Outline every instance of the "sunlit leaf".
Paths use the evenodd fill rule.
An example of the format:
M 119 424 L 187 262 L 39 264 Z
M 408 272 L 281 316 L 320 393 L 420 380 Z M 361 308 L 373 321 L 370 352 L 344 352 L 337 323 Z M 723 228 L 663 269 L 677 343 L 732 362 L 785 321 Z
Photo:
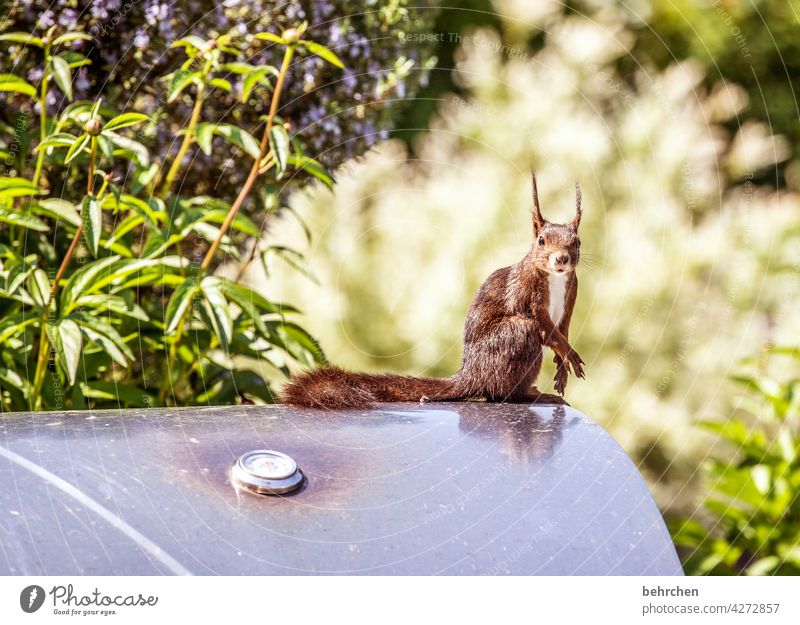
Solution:
M 205 40 L 198 36 L 194 35 L 188 35 L 174 42 L 170 46 L 171 48 L 182 47 L 188 49 L 193 48 L 197 50 L 200 50 L 205 48 L 207 44 Z
M 220 78 L 210 78 L 207 83 L 214 88 L 220 89 L 228 93 L 230 93 L 232 89 L 231 83 L 227 80 Z
M 113 131 L 150 120 L 148 116 L 140 113 L 128 112 L 130 113 L 124 113 L 115 117 L 106 123 L 103 128 L 103 131 Z
M 282 124 L 276 124 L 270 130 L 270 146 L 274 155 L 277 168 L 277 173 L 279 177 L 286 171 L 289 155 L 290 140 L 287 132 Z
M 49 198 L 40 200 L 33 206 L 33 211 L 58 219 L 62 219 L 75 226 L 80 225 L 81 221 L 80 215 L 75 205 L 69 201 L 58 198 Z
M 31 214 L 24 213 L 17 210 L 11 209 L 0 208 L 0 223 L 4 223 L 20 227 L 39 232 L 49 232 L 50 228 L 47 224 L 38 218 Z M 0 192 L 0 197 L 2 197 L 2 192 Z M 30 195 L 29 192 L 24 195 Z
M 35 97 L 37 92 L 34 86 L 21 78 L 13 74 L 0 74 L 0 92 L 13 92 L 28 96 Z
M 204 305 L 212 326 L 211 328 L 222 346 L 227 349 L 233 333 L 233 322 L 231 318 L 227 300 L 220 288 L 220 279 L 215 276 L 206 276 L 201 282 L 201 286 L 204 296 Z
M 53 45 L 56 46 L 67 43 L 73 42 L 77 40 L 82 40 L 91 41 L 94 39 L 86 33 L 73 31 L 62 34 L 53 41 Z
M 27 33 L 21 32 L 12 32 L 10 33 L 0 34 L 0 41 L 6 41 L 36 46 L 37 47 L 43 48 L 44 44 L 42 39 Z
M 174 292 L 169 301 L 165 315 L 165 331 L 168 333 L 175 331 L 182 318 L 183 318 L 194 297 L 199 293 L 200 287 L 197 280 L 192 277 L 186 279 Z
M 84 239 L 90 251 L 95 258 L 97 255 L 102 228 L 102 213 L 101 206 L 95 195 L 90 195 L 85 197 L 82 203 L 82 215 Z
M 87 134 L 82 134 L 70 147 L 65 156 L 64 163 L 68 164 L 84 151 L 88 151 L 86 147 L 90 140 L 90 136 Z
M 329 187 L 333 186 L 335 182 L 333 177 L 324 165 L 312 158 L 305 156 L 299 156 L 293 154 L 288 157 L 288 164 L 295 167 L 300 170 L 305 171 L 313 176 L 325 184 Z
M 68 99 L 72 100 L 73 96 L 72 87 L 72 79 L 71 70 L 67 61 L 60 56 L 54 56 L 51 60 L 52 73 L 56 83 Z
M 66 373 L 70 386 L 75 384 L 83 346 L 81 330 L 77 323 L 71 319 L 62 319 L 47 325 L 48 335 L 57 355 L 58 361 L 62 369 Z
M 167 93 L 167 102 L 171 103 L 190 85 L 195 81 L 200 79 L 201 75 L 200 72 L 182 70 L 178 70 L 172 75 Z
M 46 272 L 39 268 L 35 268 L 30 274 L 27 280 L 27 288 L 31 296 L 38 306 L 45 307 L 49 304 L 50 299 L 51 285 Z
M 266 32 L 262 32 L 264 33 L 259 33 L 255 35 L 256 38 L 262 40 L 275 43 L 282 44 L 286 44 L 285 40 L 279 36 L 272 33 Z
M 344 69 L 344 65 L 337 55 L 327 48 L 318 43 L 301 39 L 300 43 L 310 52 L 318 56 L 333 65 L 341 69 Z

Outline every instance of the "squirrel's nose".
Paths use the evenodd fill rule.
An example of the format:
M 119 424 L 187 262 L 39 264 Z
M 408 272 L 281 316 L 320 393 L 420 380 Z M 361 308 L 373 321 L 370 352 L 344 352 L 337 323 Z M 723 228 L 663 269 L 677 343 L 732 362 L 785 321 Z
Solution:
M 556 264 L 559 265 L 565 265 L 570 262 L 570 257 L 568 253 L 563 253 L 559 255 L 558 255 L 556 259 Z

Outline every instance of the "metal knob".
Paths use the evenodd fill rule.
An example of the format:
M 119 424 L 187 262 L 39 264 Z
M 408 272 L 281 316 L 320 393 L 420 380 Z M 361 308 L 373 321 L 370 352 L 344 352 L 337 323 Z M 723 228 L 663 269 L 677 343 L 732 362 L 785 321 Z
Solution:
M 304 480 L 304 476 L 293 459 L 287 455 L 273 450 L 254 450 L 241 455 L 231 468 L 231 480 L 236 487 L 255 493 L 276 495 L 289 493 L 300 487 Z

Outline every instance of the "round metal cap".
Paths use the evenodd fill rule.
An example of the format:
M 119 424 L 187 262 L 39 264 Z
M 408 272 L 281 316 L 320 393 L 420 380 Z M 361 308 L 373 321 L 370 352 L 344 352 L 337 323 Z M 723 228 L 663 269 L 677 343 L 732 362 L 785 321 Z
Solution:
M 303 475 L 292 458 L 280 452 L 269 450 L 254 450 L 241 455 L 231 468 L 231 477 L 234 485 L 245 490 L 261 494 L 285 494 L 293 491 L 300 487 L 304 479 Z

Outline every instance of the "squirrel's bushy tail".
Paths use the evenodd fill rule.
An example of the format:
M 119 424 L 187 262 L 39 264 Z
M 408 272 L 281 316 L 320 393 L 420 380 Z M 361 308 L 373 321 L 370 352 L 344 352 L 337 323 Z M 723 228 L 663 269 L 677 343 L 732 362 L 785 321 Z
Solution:
M 368 408 L 379 402 L 417 402 L 424 398 L 437 401 L 462 399 L 456 391 L 454 381 L 450 378 L 425 378 L 388 374 L 367 374 L 347 371 L 337 367 L 325 366 L 292 377 L 283 388 L 279 398 L 282 403 L 314 408 L 340 409 L 351 408 Z

